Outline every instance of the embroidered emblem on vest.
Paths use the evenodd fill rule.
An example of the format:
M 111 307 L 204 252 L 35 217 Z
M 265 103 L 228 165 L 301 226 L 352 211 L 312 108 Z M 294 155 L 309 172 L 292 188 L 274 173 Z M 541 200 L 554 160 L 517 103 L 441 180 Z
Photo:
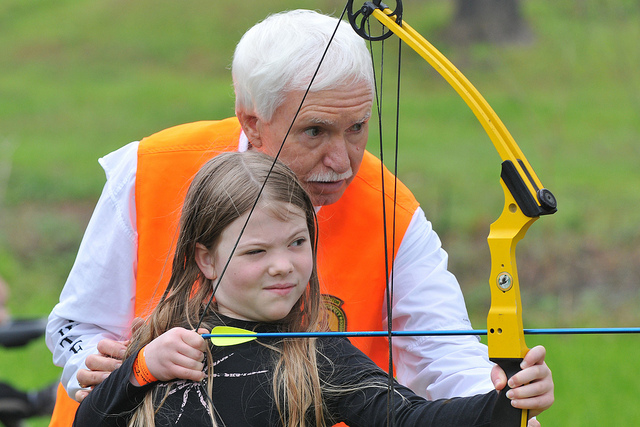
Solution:
M 331 295 L 323 294 L 322 296 L 326 308 L 329 313 L 329 327 L 331 331 L 342 332 L 346 331 L 347 323 L 347 319 L 346 315 L 344 311 L 341 307 L 343 305 L 344 301 L 337 297 Z

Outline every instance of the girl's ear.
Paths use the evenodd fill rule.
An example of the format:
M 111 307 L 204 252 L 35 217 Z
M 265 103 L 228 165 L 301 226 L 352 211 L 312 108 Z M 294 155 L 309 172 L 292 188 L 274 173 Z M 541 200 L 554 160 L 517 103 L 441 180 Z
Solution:
M 195 260 L 199 268 L 203 274 L 207 279 L 213 280 L 217 278 L 213 257 L 212 253 L 203 245 L 199 243 L 196 243 L 195 254 Z

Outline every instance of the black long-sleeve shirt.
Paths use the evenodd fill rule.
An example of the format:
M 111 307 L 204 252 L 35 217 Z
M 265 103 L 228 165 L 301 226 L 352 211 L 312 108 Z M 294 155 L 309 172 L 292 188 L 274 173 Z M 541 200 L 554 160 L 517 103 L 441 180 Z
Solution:
M 272 383 L 274 351 L 261 343 L 278 346 L 279 338 L 262 338 L 230 347 L 211 347 L 214 364 L 213 393 L 211 397 L 219 424 L 229 427 L 242 426 L 281 426 L 273 395 Z M 140 387 L 130 384 L 129 379 L 135 357 L 133 355 L 91 392 L 78 409 L 74 426 L 125 426 L 135 408 L 151 388 L 172 386 L 172 391 L 155 418 L 157 426 L 207 426 L 211 424 L 207 406 L 206 384 L 184 380 L 154 383 Z M 338 387 L 361 386 L 355 391 L 324 395 L 330 422 L 344 422 L 351 427 L 364 426 L 386 426 L 389 409 L 387 401 L 388 390 L 385 386 L 389 376 L 345 338 L 318 338 L 318 366 L 321 380 Z M 496 391 L 471 397 L 428 401 L 416 395 L 407 388 L 395 383 L 391 409 L 397 426 L 479 427 L 489 426 L 492 411 L 497 395 Z M 224 319 L 228 325 L 261 332 L 274 332 L 273 325 Z M 362 385 L 371 381 L 378 385 L 369 387 Z

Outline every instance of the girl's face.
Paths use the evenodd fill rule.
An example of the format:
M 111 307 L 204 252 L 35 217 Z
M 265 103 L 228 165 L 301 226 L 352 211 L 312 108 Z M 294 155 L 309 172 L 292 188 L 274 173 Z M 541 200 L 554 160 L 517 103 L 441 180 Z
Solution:
M 280 320 L 286 316 L 304 292 L 308 284 L 313 267 L 311 242 L 304 211 L 287 203 L 275 202 L 267 208 L 260 204 L 255 209 L 235 251 L 215 295 L 219 312 L 224 315 L 239 319 L 270 322 Z M 249 213 L 247 212 L 234 221 L 223 231 L 217 249 L 210 251 L 198 243 L 196 253 L 196 260 L 204 275 L 215 282 L 226 263 Z M 286 213 L 284 220 L 273 213 L 273 209 Z

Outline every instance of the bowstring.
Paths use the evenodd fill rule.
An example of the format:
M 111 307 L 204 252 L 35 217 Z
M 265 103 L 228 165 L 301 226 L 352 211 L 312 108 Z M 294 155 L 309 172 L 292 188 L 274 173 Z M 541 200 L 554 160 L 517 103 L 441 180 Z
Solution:
M 221 272 L 219 277 L 201 314 L 195 330 L 197 331 L 210 307 L 216 292 L 222 281 L 224 275 L 239 244 L 241 238 L 256 207 L 262 194 L 268 180 L 275 166 L 284 147 L 286 141 L 302 108 L 313 83 L 317 75 L 341 22 L 347 10 L 346 4 L 337 24 L 326 46 L 300 102 L 276 154 L 269 170 L 263 182 L 256 198 L 243 225 Z M 315 244 L 317 248 L 318 234 L 316 231 Z
M 399 139 L 399 122 L 401 53 L 402 41 L 399 39 L 397 74 L 394 160 L 393 176 L 394 174 L 391 243 L 391 254 L 389 254 L 387 221 L 386 190 L 384 174 L 385 170 L 384 160 L 382 106 L 383 95 L 385 40 L 381 40 L 380 69 L 379 85 L 375 73 L 375 61 L 372 40 L 368 39 L 374 74 L 374 89 L 376 100 L 376 108 L 378 123 L 380 160 L 381 164 L 382 205 L 383 227 L 383 239 L 385 258 L 385 278 L 386 282 L 385 286 L 387 325 L 387 338 L 389 345 L 388 355 L 387 414 L 387 426 L 395 426 L 396 422 L 394 404 L 394 371 L 392 347 L 393 343 L 393 314 L 394 282 L 394 271 L 396 236 L 397 183 Z M 371 34 L 370 21 L 367 20 L 368 33 Z
M 398 178 L 397 179 L 398 169 L 399 137 L 399 124 L 400 86 L 401 52 L 402 40 L 398 39 L 398 53 L 396 99 L 395 137 L 394 148 L 394 166 L 393 173 L 394 177 L 393 198 L 392 227 L 391 265 L 389 284 L 388 288 L 390 289 L 387 296 L 387 314 L 388 322 L 387 322 L 389 342 L 389 373 L 390 379 L 392 386 L 390 391 L 393 396 L 393 356 L 391 343 L 393 324 L 393 318 L 392 314 L 393 310 L 394 286 L 395 259 L 396 237 L 397 190 Z M 395 416 L 393 420 L 393 425 L 395 425 Z

